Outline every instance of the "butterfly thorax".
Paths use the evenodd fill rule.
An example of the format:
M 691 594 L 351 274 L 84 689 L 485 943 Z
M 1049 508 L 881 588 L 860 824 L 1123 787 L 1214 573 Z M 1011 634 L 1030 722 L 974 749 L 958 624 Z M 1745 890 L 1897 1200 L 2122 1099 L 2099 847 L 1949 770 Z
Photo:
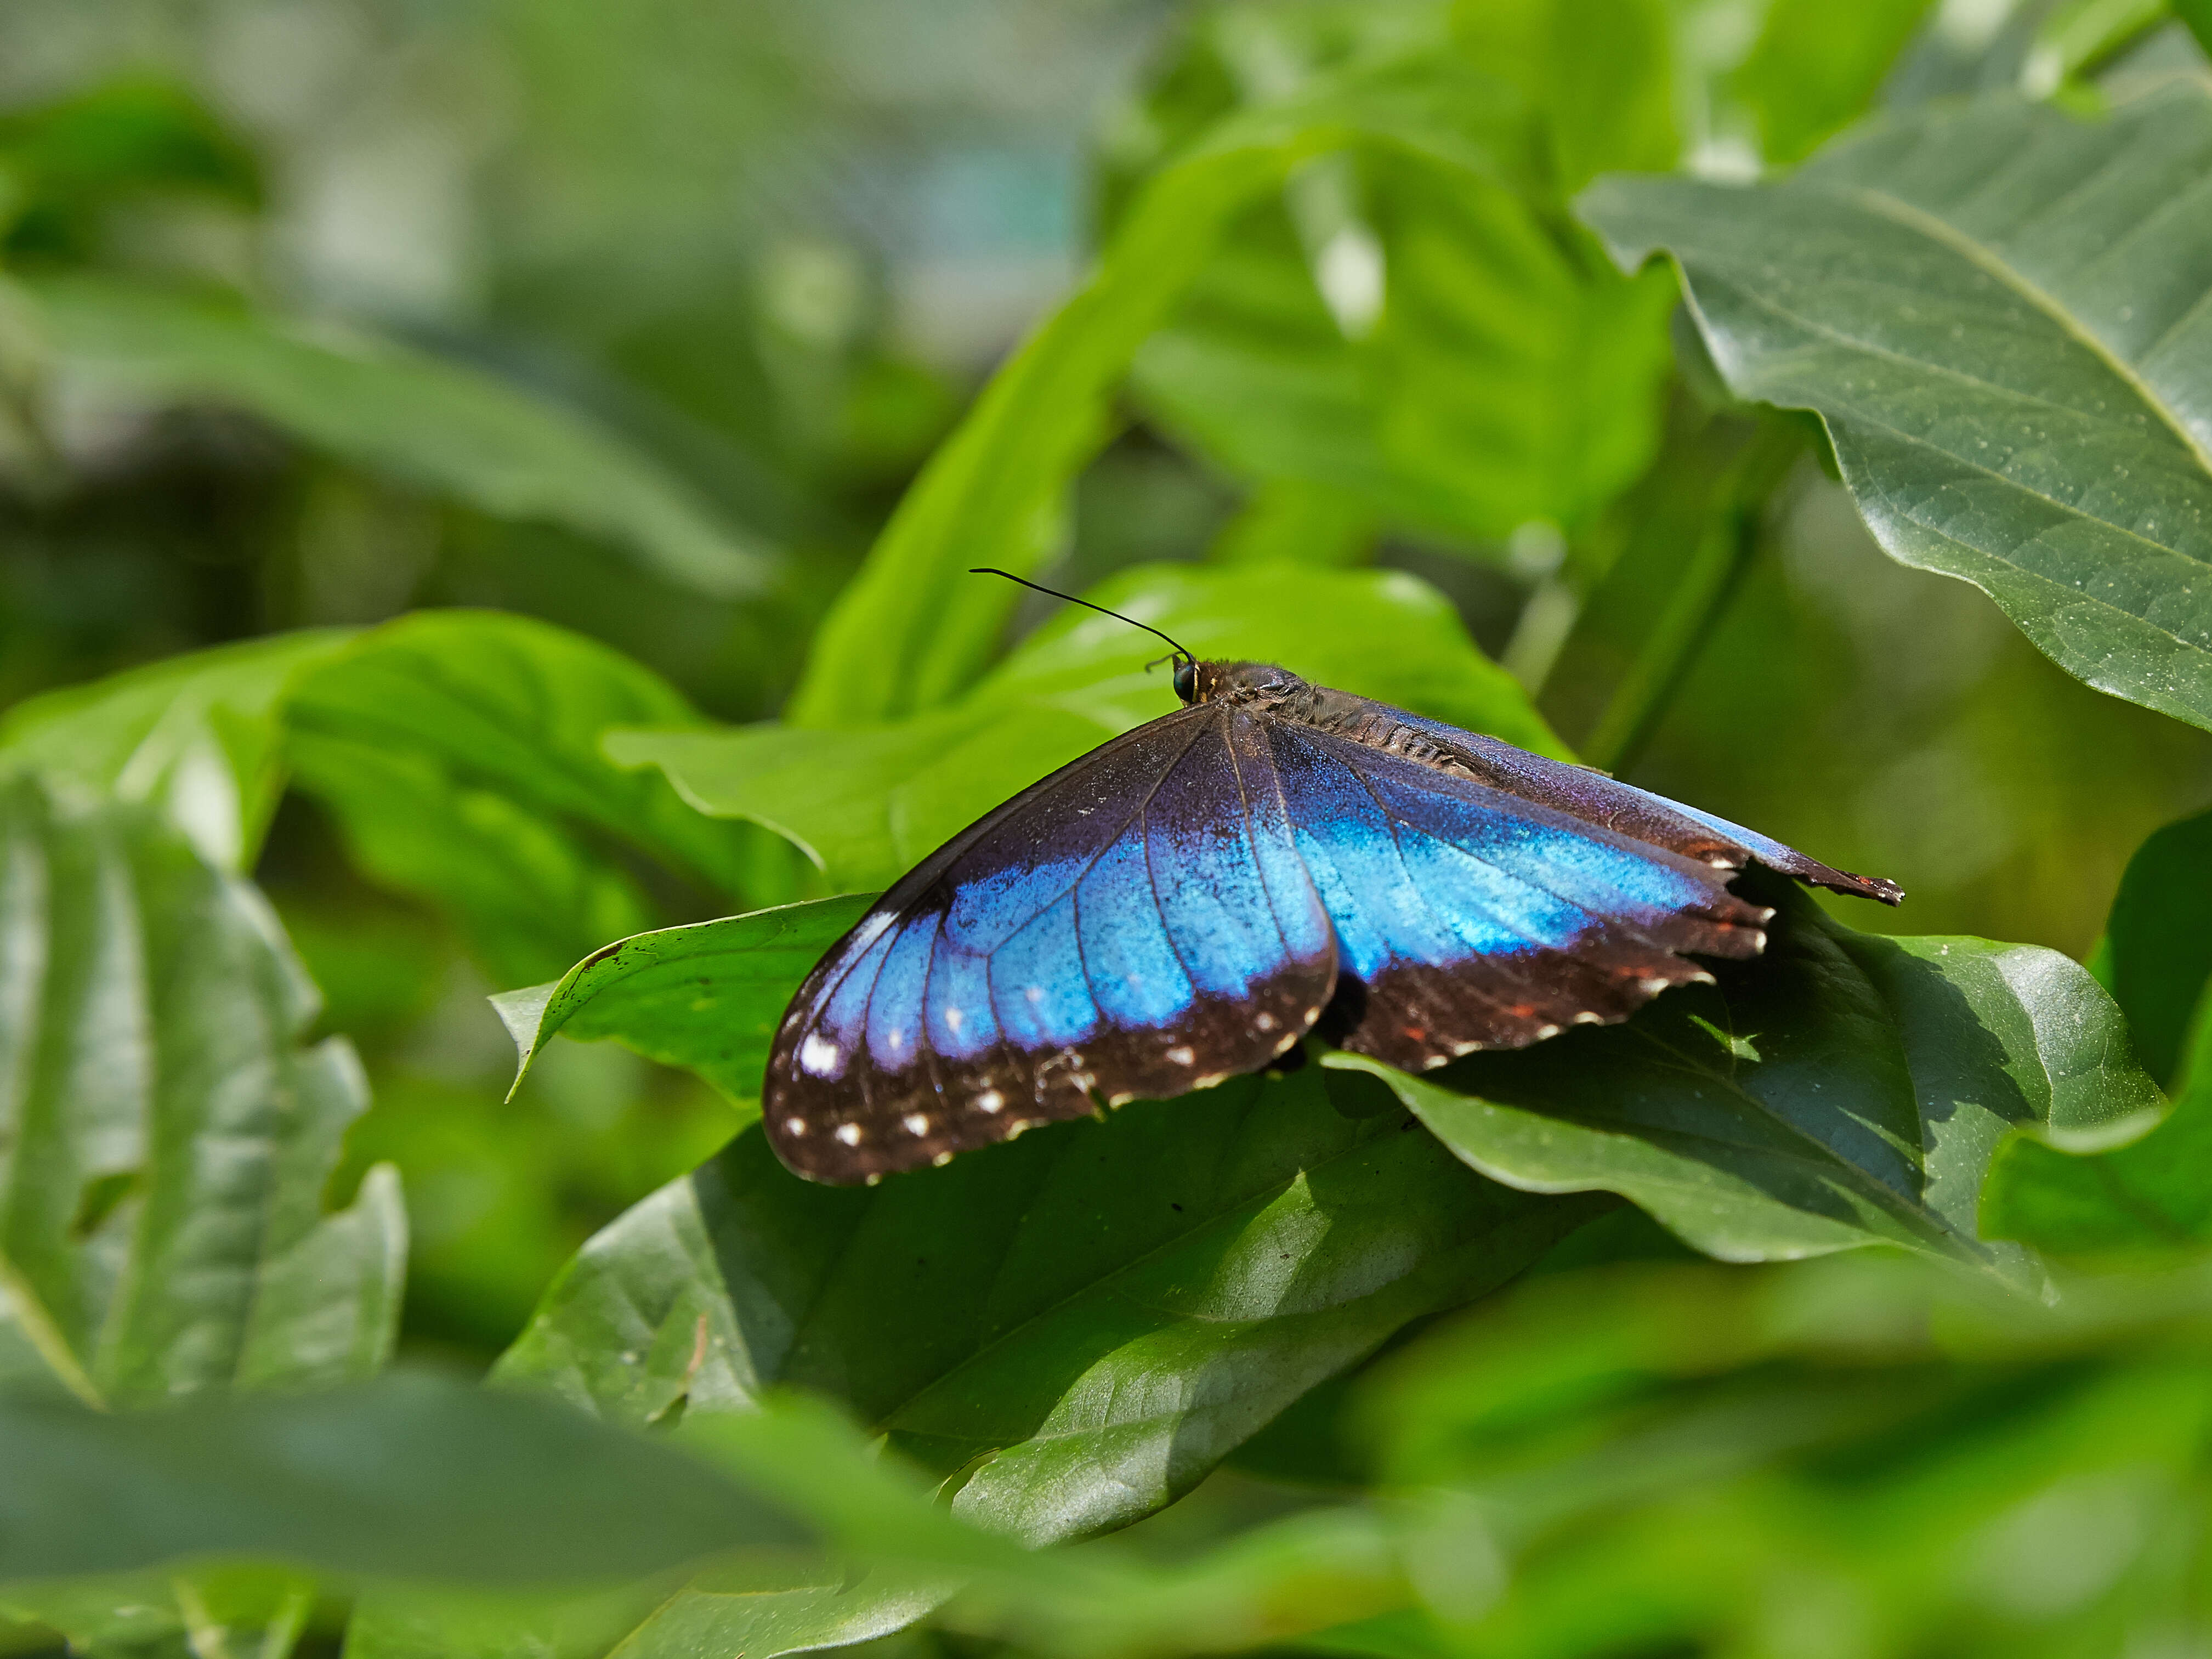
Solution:
M 1312 727 L 1443 771 L 1483 779 L 1492 770 L 1482 756 L 1468 747 L 1440 739 L 1434 729 L 1410 722 L 1401 711 L 1362 697 L 1310 683 L 1278 665 L 1258 662 L 1200 662 L 1196 665 L 1194 704 L 1218 703 Z

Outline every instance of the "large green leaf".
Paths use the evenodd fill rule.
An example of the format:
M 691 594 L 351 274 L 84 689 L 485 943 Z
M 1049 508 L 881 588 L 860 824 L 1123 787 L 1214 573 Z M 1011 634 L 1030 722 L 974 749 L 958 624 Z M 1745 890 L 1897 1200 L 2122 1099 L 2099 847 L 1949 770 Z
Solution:
M 1777 184 L 1740 189 L 1686 179 L 1611 179 L 1592 187 L 1581 208 L 1629 265 L 1662 247 L 1674 255 L 1714 359 L 1739 396 L 1820 411 L 1863 516 L 1893 557 L 1980 586 L 2043 650 L 2094 687 L 2212 727 L 2212 245 L 2203 206 L 2212 196 L 2212 91 L 2176 82 L 2093 122 L 2002 96 L 1935 107 L 1876 125 Z
M 283 782 L 278 751 L 283 695 L 297 674 L 343 647 L 350 631 L 329 629 L 289 634 L 184 655 L 92 683 L 31 697 L 0 715 L 0 770 L 33 770 L 160 805 L 210 860 L 235 870 L 251 865 Z
M 960 574 L 977 563 L 1029 572 L 1052 546 L 1069 483 L 1110 434 L 1109 397 L 1140 345 L 1201 269 L 1232 217 L 1281 185 L 1300 162 L 1361 143 L 1375 143 L 1486 173 L 1501 128 L 1495 83 L 1461 64 L 1419 57 L 1367 65 L 1220 123 L 1145 185 L 1110 239 L 1091 279 L 999 372 L 962 425 L 932 459 L 824 625 L 788 713 L 795 725 L 832 727 L 890 720 L 938 708 L 964 691 L 981 672 L 1018 597 L 1011 588 L 981 587 Z
M 322 1196 L 347 1126 L 367 1105 L 359 1066 L 342 1040 L 298 1047 L 318 1001 L 265 906 L 251 887 L 210 866 L 149 809 L 64 800 L 27 778 L 0 790 L 0 1382 L 66 1388 L 89 1401 L 123 1404 L 235 1385 L 294 1387 L 368 1374 L 385 1358 L 397 1323 L 405 1231 L 395 1171 L 377 1168 L 347 1208 L 326 1215 Z
M 1623 1194 L 1696 1248 L 1729 1261 L 1793 1258 L 1884 1242 L 2015 1275 L 2026 1271 L 2017 1249 L 1978 1240 L 1975 1213 L 1987 1163 L 2001 1139 L 2021 1125 L 2078 1146 L 2109 1142 L 2154 1121 L 2164 1103 L 2133 1058 L 2124 1021 L 2102 989 L 2079 965 L 2051 951 L 1960 938 L 1884 939 L 1842 927 L 1803 895 L 1777 883 L 1760 896 L 1783 909 L 1762 958 L 1716 967 L 1717 985 L 1672 990 L 1624 1026 L 1577 1030 L 1524 1051 L 1474 1055 L 1418 1079 L 1349 1054 L 1328 1063 L 1376 1074 L 1455 1152 L 1492 1178 L 1540 1193 L 1605 1189 Z
M 544 1045 L 556 1034 L 580 1040 L 612 1038 L 653 1059 L 693 1070 L 735 1103 L 757 1101 L 769 1046 L 791 995 L 817 960 L 865 912 L 873 895 L 844 896 L 634 936 L 592 953 L 556 983 L 502 994 L 492 1000 L 519 1047 L 516 1088 Z
M 957 705 L 899 725 L 826 732 L 771 725 L 731 732 L 616 732 L 606 744 L 617 762 L 660 765 L 688 800 L 705 812 L 749 818 L 787 836 L 823 866 L 837 887 L 881 887 L 985 811 L 1102 742 L 1176 706 L 1164 676 L 1146 673 L 1147 637 L 1112 619 L 1072 610 L 1038 631 Z M 1367 695 L 1556 755 L 1565 752 L 1512 679 L 1479 653 L 1443 596 L 1406 574 L 1271 568 L 1263 579 L 1242 571 L 1173 566 L 1127 571 L 1089 597 L 1171 635 L 1200 657 L 1276 659 L 1316 682 Z
M 349 461 L 507 518 L 550 520 L 633 550 L 664 577 L 696 591 L 722 598 L 759 590 L 773 566 L 769 554 L 720 517 L 685 482 L 580 412 L 548 402 L 496 377 L 362 335 L 317 334 L 277 319 L 81 275 L 31 284 L 62 377 L 89 395 L 137 404 L 197 401 L 237 406 Z
M 803 1183 L 778 1165 L 756 1128 L 696 1173 L 647 1200 L 586 1245 L 495 1374 L 507 1383 L 540 1387 L 624 1422 L 737 1411 L 776 1381 L 827 1390 L 930 1471 L 956 1480 L 955 1512 L 1034 1542 L 1108 1529 L 1170 1502 L 1305 1390 L 1357 1361 L 1413 1317 L 1468 1299 L 1510 1276 L 1585 1212 L 1482 1182 L 1397 1113 L 1346 1116 L 1309 1072 L 1285 1081 L 1243 1078 L 1183 1101 L 1127 1106 L 1104 1121 L 1062 1125 L 868 1189 L 835 1189 Z
M 695 813 L 660 779 L 612 767 L 599 752 L 601 733 L 615 726 L 697 726 L 701 719 L 679 693 L 648 669 L 597 642 L 533 620 L 491 611 L 418 613 L 373 631 L 299 681 L 289 704 L 286 754 L 299 785 L 333 810 L 357 861 L 373 878 L 448 910 L 501 983 L 545 981 L 605 940 L 643 930 L 663 918 L 623 855 L 641 852 L 718 899 L 741 889 L 752 831 Z
M 348 1577 L 453 1583 L 544 1584 L 621 1581 L 740 1547 L 789 1549 L 811 1535 L 785 1513 L 683 1453 L 542 1401 L 490 1391 L 430 1374 L 401 1372 L 329 1392 L 195 1402 L 151 1413 L 96 1413 L 74 1401 L 0 1402 L 0 1452 L 9 1471 L 9 1511 L 17 1522 L 0 1529 L 0 1581 L 33 1580 L 137 1571 L 199 1556 L 261 1559 Z
M 740 1653 L 753 1658 L 853 1643 L 901 1628 L 936 1610 L 945 1629 L 1071 1659 L 1144 1659 L 1147 1656 L 1235 1650 L 1406 1601 L 1405 1583 L 1375 1515 L 1357 1508 L 1309 1512 L 1249 1529 L 1221 1548 L 1162 1563 L 1108 1542 L 1079 1552 L 1027 1550 L 951 1516 L 899 1458 L 878 1456 L 849 1425 L 815 1403 L 784 1395 L 746 1413 L 686 1416 L 675 1437 L 735 1474 L 742 1486 L 816 1527 L 837 1557 L 742 1558 L 714 1565 L 666 1595 L 564 1595 L 532 1606 L 483 1595 L 379 1595 L 352 1624 L 346 1649 L 353 1659 L 462 1659 L 517 1653 L 592 1659 L 610 1650 L 629 1659 Z

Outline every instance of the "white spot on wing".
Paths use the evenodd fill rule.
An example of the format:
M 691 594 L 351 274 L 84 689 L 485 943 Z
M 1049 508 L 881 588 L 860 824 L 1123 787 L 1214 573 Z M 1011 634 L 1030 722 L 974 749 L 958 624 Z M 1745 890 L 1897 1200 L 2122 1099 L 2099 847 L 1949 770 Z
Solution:
M 862 1139 L 863 1132 L 858 1124 L 848 1122 L 841 1126 L 836 1132 L 836 1139 L 848 1146 L 857 1146 Z
M 903 1125 L 909 1133 L 918 1137 L 927 1134 L 929 1127 L 929 1120 L 926 1115 L 919 1113 L 907 1115 L 902 1120 Z
M 994 1114 L 1000 1111 L 1005 1103 L 1001 1092 L 994 1089 L 987 1089 L 975 1097 L 974 1103 L 978 1109 L 988 1114 Z
M 836 1045 L 822 1037 L 818 1032 L 810 1032 L 802 1043 L 799 1056 L 801 1067 L 810 1074 L 819 1077 L 831 1074 L 840 1058 L 840 1052 Z
M 787 1134 L 793 1138 L 803 1137 L 807 1131 L 807 1124 L 802 1117 L 792 1116 L 785 1120 L 784 1127 Z
M 964 1022 L 964 1013 L 957 1007 L 948 1007 L 944 1012 L 944 1018 L 949 1030 L 957 1034 L 962 1028 Z
M 1187 1066 L 1194 1064 L 1195 1060 L 1194 1049 L 1186 1045 L 1177 1045 L 1165 1050 L 1164 1057 L 1170 1061 L 1178 1065 Z

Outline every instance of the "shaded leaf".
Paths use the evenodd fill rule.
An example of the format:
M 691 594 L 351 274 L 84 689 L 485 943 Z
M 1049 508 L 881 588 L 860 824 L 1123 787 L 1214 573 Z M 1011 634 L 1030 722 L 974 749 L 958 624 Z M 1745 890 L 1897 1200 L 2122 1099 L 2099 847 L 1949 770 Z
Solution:
M 542 1048 L 557 1033 L 579 1040 L 612 1038 L 653 1060 L 692 1069 L 733 1102 L 757 1101 L 769 1046 L 790 998 L 815 963 L 864 914 L 874 896 L 858 894 L 773 908 L 731 918 L 633 936 L 592 954 L 554 985 L 505 994 L 492 1000 L 518 1045 L 517 1089 Z
M 318 1000 L 256 891 L 204 863 L 177 834 L 143 807 L 74 805 L 21 779 L 0 791 L 0 1380 L 19 1387 L 65 1387 L 88 1401 L 123 1404 L 235 1385 L 295 1387 L 367 1375 L 386 1358 L 396 1326 L 406 1236 L 396 1171 L 374 1169 L 349 1206 L 326 1216 L 321 1200 L 346 1128 L 368 1103 L 357 1060 L 340 1039 L 299 1048 Z
M 2149 1133 L 2130 1144 L 2084 1155 L 2024 1135 L 2001 1147 L 1992 1163 L 1980 1212 L 1984 1236 L 2016 1241 L 2062 1259 L 2153 1259 L 2196 1253 L 2212 1242 L 2212 1194 L 2204 1176 L 2212 1164 L 2212 1022 L 2200 1024 L 2193 1056 L 2175 1090 L 2172 1114 Z
M 2147 1069 L 2162 1083 L 2178 1079 L 2190 1029 L 2212 975 L 2212 812 L 2167 825 L 2148 837 L 2126 866 L 2107 923 L 2108 985 L 2128 1020 Z
M 549 520 L 632 550 L 667 580 L 716 598 L 758 591 L 773 567 L 769 553 L 720 518 L 689 484 L 586 416 L 489 374 L 364 336 L 313 335 L 294 324 L 88 276 L 41 280 L 31 284 L 62 375 L 94 396 L 138 404 L 200 401 L 235 406 L 353 464 L 454 498 L 499 517 Z
M 210 861 L 236 870 L 252 865 L 283 780 L 278 756 L 283 698 L 298 674 L 344 647 L 351 630 L 326 629 L 287 634 L 197 653 L 25 700 L 0 715 L 0 769 L 32 770 L 159 805 Z
M 2051 951 L 1960 938 L 1890 939 L 1854 933 L 1829 919 L 1806 896 L 1776 881 L 1759 896 L 1784 908 L 1764 957 L 1717 966 L 1717 985 L 1674 989 L 1624 1026 L 1578 1030 L 1520 1052 L 1473 1055 L 1436 1074 L 1410 1077 L 1355 1055 L 1331 1055 L 1328 1065 L 1377 1075 L 1457 1154 L 1492 1178 L 1537 1192 L 1611 1190 L 1629 1198 L 1688 1243 L 1725 1261 L 1786 1259 L 1884 1242 L 2022 1278 L 2030 1271 L 2016 1248 L 1978 1242 L 1975 1216 L 1987 1163 L 2001 1139 L 2020 1125 L 2081 1146 L 2138 1132 L 2160 1111 L 2159 1091 L 2135 1062 L 2120 1013 L 2081 966 Z
M 823 866 L 835 886 L 879 888 L 991 807 L 1101 743 L 1177 706 L 1163 675 L 1146 672 L 1146 638 L 1121 623 L 1072 609 L 1040 629 L 957 706 L 900 725 L 826 732 L 770 724 L 732 732 L 619 732 L 607 738 L 607 754 L 624 764 L 658 764 L 701 811 L 749 818 L 787 837 Z M 1443 596 L 1406 574 L 1270 568 L 1265 574 L 1176 566 L 1128 570 L 1087 597 L 1171 635 L 1201 657 L 1276 659 L 1314 681 L 1378 698 L 1556 756 L 1565 752 L 1512 679 L 1480 653 Z
M 2045 653 L 2091 685 L 2204 726 L 2212 720 L 2212 424 L 2203 394 L 2212 345 L 2212 244 L 2200 206 L 2212 191 L 2212 92 L 2175 83 L 2092 123 L 2007 98 L 1936 107 L 1877 125 L 1777 184 L 1740 189 L 1686 179 L 1605 179 L 1582 199 L 1583 212 L 1631 265 L 1657 247 L 1675 256 L 1714 358 L 1738 396 L 1820 411 L 1863 516 L 1893 557 L 1980 586 Z
M 641 852 L 714 896 L 733 896 L 743 884 L 751 831 L 701 817 L 659 779 L 611 766 L 599 750 L 603 731 L 623 725 L 698 726 L 700 718 L 679 693 L 648 669 L 597 642 L 528 618 L 490 612 L 442 611 L 410 616 L 372 631 L 300 681 L 290 701 L 286 752 L 299 785 L 333 811 L 358 864 L 372 878 L 447 910 L 501 983 L 545 981 L 608 939 L 642 931 L 663 918 L 623 856 Z
M 147 1413 L 101 1413 L 64 1401 L 0 1401 L 10 1524 L 0 1528 L 0 1579 L 38 1579 L 132 1571 L 207 1555 L 276 1561 L 333 1575 L 441 1583 L 540 1584 L 619 1582 L 737 1547 L 792 1548 L 810 1534 L 785 1515 L 683 1453 L 549 1403 L 419 1373 L 401 1373 L 320 1394 L 197 1402 Z
M 954 1513 L 1036 1543 L 1108 1529 L 1170 1502 L 1304 1391 L 1359 1359 L 1413 1317 L 1476 1296 L 1515 1273 L 1584 1212 L 1483 1182 L 1395 1115 L 1346 1118 L 1309 1073 L 1282 1082 L 1243 1078 L 1176 1103 L 1130 1105 L 1104 1121 L 1062 1125 L 866 1189 L 817 1188 L 787 1174 L 752 1128 L 712 1163 L 643 1202 L 586 1245 L 495 1374 L 629 1422 L 741 1410 L 770 1382 L 825 1390 L 934 1474 L 958 1477 Z

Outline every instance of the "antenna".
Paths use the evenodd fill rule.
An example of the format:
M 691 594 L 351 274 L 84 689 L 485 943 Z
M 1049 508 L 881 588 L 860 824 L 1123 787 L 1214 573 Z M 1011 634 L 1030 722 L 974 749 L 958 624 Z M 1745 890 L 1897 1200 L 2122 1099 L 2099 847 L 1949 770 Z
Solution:
M 970 568 L 969 574 L 996 574 L 1035 591 L 1091 609 L 1155 635 L 1173 647 L 1175 659 L 1179 665 L 1195 661 L 1194 656 L 1172 638 L 1156 628 L 1088 601 L 1030 580 L 999 568 Z

